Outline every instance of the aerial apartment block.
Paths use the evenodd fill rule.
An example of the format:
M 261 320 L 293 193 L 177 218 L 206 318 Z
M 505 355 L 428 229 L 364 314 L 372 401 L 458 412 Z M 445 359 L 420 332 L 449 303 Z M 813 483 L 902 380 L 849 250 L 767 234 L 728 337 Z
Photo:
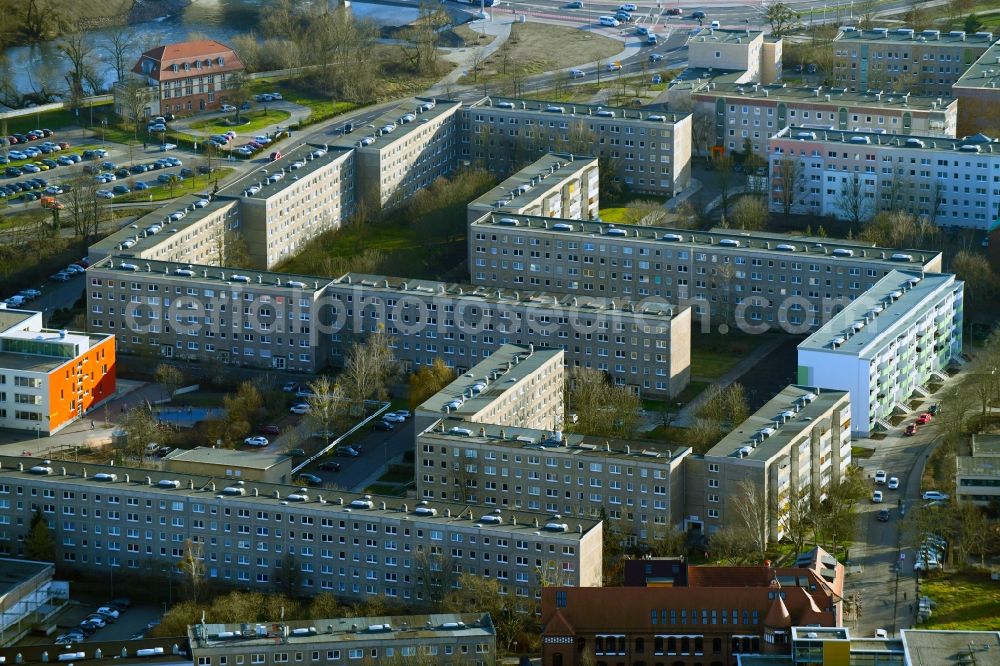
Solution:
M 514 174 L 482 196 L 468 204 L 468 216 L 470 224 L 487 212 L 505 212 L 566 219 L 593 219 L 599 216 L 599 182 L 598 159 L 590 157 L 549 153 Z
M 331 282 L 326 288 L 324 301 L 331 309 L 331 355 L 334 365 L 342 363 L 351 343 L 384 325 L 389 335 L 396 339 L 395 357 L 407 367 L 432 364 L 438 357 L 463 373 L 507 343 L 537 347 L 563 349 L 566 367 L 596 368 L 607 373 L 614 382 L 650 394 L 674 396 L 688 384 L 690 368 L 690 308 L 671 306 L 660 300 L 624 305 L 609 297 L 559 295 L 520 287 L 514 290 L 372 275 L 348 274 Z
M 319 332 L 324 310 L 319 298 L 329 279 L 193 264 L 134 259 L 115 255 L 92 264 L 86 272 L 86 306 L 88 329 L 92 334 L 117 334 L 120 352 L 249 367 L 267 368 L 314 373 L 327 364 L 326 338 Z
M 972 64 L 967 67 L 952 87 L 953 94 L 959 103 L 958 112 L 958 136 L 968 136 L 980 133 L 985 133 L 994 136 L 1000 135 L 1000 121 L 997 117 L 997 109 L 1000 102 L 1000 42 L 995 42 Z
M 691 114 L 651 113 L 643 110 L 492 97 L 487 97 L 463 106 L 460 113 L 461 133 L 460 159 L 502 175 L 511 174 L 549 152 L 610 158 L 619 166 L 616 176 L 628 190 L 673 197 L 687 187 L 690 181 L 691 137 Z
M 904 136 L 865 132 L 784 128 L 769 139 L 769 155 L 771 178 L 770 210 L 782 212 L 785 201 L 784 180 L 780 175 L 782 160 L 797 160 L 800 176 L 794 185 L 797 191 L 792 199 L 791 212 L 851 219 L 868 219 L 880 210 L 906 210 L 926 217 L 941 227 L 962 227 L 991 231 L 996 227 L 1000 209 L 1000 142 L 982 135 L 957 139 L 934 136 Z
M 316 618 L 300 621 L 285 621 L 280 619 L 270 622 L 247 624 L 195 624 L 188 627 L 188 638 L 191 649 L 191 661 L 201 666 L 225 666 L 229 664 L 273 664 L 293 661 L 310 666 L 362 663 L 400 664 L 413 663 L 430 663 L 459 666 L 492 666 L 497 663 L 496 632 L 489 613 L 460 613 L 366 617 Z
M 686 566 L 683 583 L 579 589 L 549 586 L 542 593 L 542 666 L 583 666 L 590 663 L 691 665 L 708 663 L 726 666 L 749 663 L 745 660 L 754 655 L 754 663 L 776 663 L 771 655 L 790 654 L 794 626 L 839 627 L 842 621 L 844 566 L 819 547 L 799 555 L 792 566 Z M 647 564 L 656 567 L 656 559 Z
M 553 430 L 562 428 L 564 403 L 563 396 L 566 377 L 563 358 L 565 353 L 560 349 L 537 349 L 532 346 L 504 344 L 467 372 L 463 374 L 423 403 L 415 411 L 415 421 L 419 429 L 445 417 L 466 420 L 470 422 Z
M 687 491 L 684 530 L 697 530 L 709 536 L 721 528 L 738 524 L 738 506 L 747 502 L 745 482 L 749 482 L 768 507 L 768 538 L 777 542 L 784 534 L 789 504 L 810 497 L 815 504 L 825 498 L 827 490 L 841 481 L 851 461 L 851 402 L 847 391 L 791 385 L 785 388 L 745 421 L 735 428 L 703 455 L 688 457 L 685 470 Z
M 838 85 L 856 92 L 872 90 L 903 94 L 907 93 L 945 97 L 952 95 L 952 87 L 970 65 L 978 59 L 995 40 L 991 32 L 967 33 L 963 31 L 915 30 L 911 28 L 890 28 L 880 27 L 862 31 L 854 27 L 843 27 L 833 41 L 834 56 L 833 77 Z
M 51 435 L 90 412 L 94 408 L 114 396 L 116 389 L 116 357 L 115 336 L 111 334 L 85 333 L 43 328 L 41 312 L 0 308 L 0 427 Z
M 510 508 L 547 512 L 555 523 L 605 515 L 608 521 L 603 529 L 611 529 L 633 543 L 653 541 L 681 524 L 684 504 L 684 461 L 692 449 L 685 447 L 671 449 L 646 442 L 641 444 L 565 433 L 561 431 L 478 423 L 441 413 L 439 421 L 416 434 L 416 476 L 418 497 L 430 500 L 445 500 L 493 508 Z
M 910 397 L 928 394 L 927 386 L 932 380 L 945 381 L 944 369 L 962 352 L 963 283 L 950 274 L 933 274 L 910 270 L 897 270 L 884 277 L 875 286 L 839 312 L 827 323 L 798 346 L 798 382 L 803 385 L 826 387 L 850 392 L 852 434 L 865 437 L 878 428 L 889 429 L 889 418 L 894 412 L 907 413 Z
M 540 598 L 542 583 L 575 586 L 601 585 L 602 522 L 581 517 L 557 528 L 538 528 L 549 520 L 545 514 L 510 510 L 480 511 L 461 504 L 353 494 L 218 477 L 64 461 L 0 456 L 0 499 L 26 497 L 32 501 L 10 501 L 9 522 L 0 527 L 0 551 L 21 557 L 35 511 L 48 521 L 60 566 L 93 574 L 115 570 L 127 576 L 165 583 L 185 553 L 185 542 L 195 542 L 202 551 L 207 583 L 270 592 L 286 554 L 293 554 L 300 572 L 300 595 L 324 592 L 357 599 L 380 596 L 412 602 L 428 600 L 428 589 L 451 584 L 450 575 L 469 574 L 497 580 L 502 593 L 531 600 Z
M 184 195 L 139 218 L 132 223 L 96 242 L 88 248 L 88 258 L 92 264 L 111 255 L 116 255 L 141 260 L 155 260 L 197 264 L 221 265 L 226 255 L 227 233 L 240 231 L 239 207 L 236 201 L 215 199 L 211 196 Z
M 356 198 L 358 202 L 370 202 L 378 208 L 392 208 L 401 204 L 420 190 L 426 188 L 439 177 L 449 174 L 456 169 L 459 138 L 457 115 L 461 106 L 460 102 L 419 98 L 412 98 L 373 122 L 374 128 L 356 128 L 353 133 L 340 138 L 334 145 L 344 150 L 354 149 L 357 189 Z
M 284 260 L 296 255 L 306 243 L 325 231 L 338 228 L 355 210 L 355 155 L 353 151 L 305 144 L 293 148 L 277 159 L 222 188 L 217 194 L 219 198 L 239 201 L 239 227 L 254 267 L 269 269 Z
M 715 229 L 706 232 L 656 227 L 555 220 L 506 214 L 489 214 L 469 226 L 469 260 L 473 284 L 490 288 L 543 290 L 566 294 L 618 299 L 638 304 L 657 301 L 691 307 L 694 321 L 718 320 L 755 330 L 780 327 L 801 333 L 821 325 L 839 306 L 858 297 L 894 268 L 906 267 L 929 271 L 940 271 L 941 253 L 929 251 L 896 251 L 859 242 L 825 238 L 792 238 L 787 235 Z
M 767 154 L 769 138 L 779 130 L 789 126 L 806 128 L 833 129 L 899 134 L 955 136 L 959 106 L 953 98 L 886 94 L 880 91 L 851 92 L 843 89 L 828 89 L 809 87 L 787 87 L 783 84 L 761 85 L 757 83 L 739 83 L 717 82 L 707 79 L 693 87 L 690 94 L 696 109 L 714 120 L 716 145 L 740 152 L 749 138 L 754 151 L 760 155 Z

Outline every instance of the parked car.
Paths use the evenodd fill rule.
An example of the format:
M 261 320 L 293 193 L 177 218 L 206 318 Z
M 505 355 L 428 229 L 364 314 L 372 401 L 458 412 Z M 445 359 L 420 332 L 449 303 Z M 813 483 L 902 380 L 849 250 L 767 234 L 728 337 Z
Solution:
M 177 145 L 172 143 L 164 143 L 160 145 L 160 150 L 164 152 L 178 148 L 177 147 Z
M 268 446 L 270 442 L 266 437 L 258 436 L 245 437 L 244 444 L 248 446 L 259 447 L 264 447 Z
M 927 412 L 926 412 L 919 415 L 916 420 L 916 423 L 922 425 L 928 423 L 933 419 L 933 415 Z
M 310 413 L 311 409 L 310 404 L 297 404 L 290 408 L 290 413 L 298 415 L 304 415 Z
M 891 490 L 895 490 L 899 488 L 899 479 L 896 477 L 890 477 L 888 480 L 887 488 Z
M 283 156 L 282 155 L 281 151 L 273 151 L 270 155 L 269 157 L 271 161 L 275 161 L 281 158 Z
M 314 474 L 308 473 L 301 473 L 296 477 L 302 480 L 309 484 L 309 485 L 318 486 L 322 485 L 324 482 L 322 478 Z
M 80 626 L 84 627 L 88 625 L 97 628 L 102 628 L 107 625 L 107 621 L 100 617 L 95 617 L 91 616 L 81 621 Z
M 130 193 L 130 189 L 127 185 L 121 184 L 113 186 L 112 190 L 113 194 L 118 195 L 124 195 Z
M 401 423 L 405 421 L 405 417 L 401 417 L 393 413 L 387 413 L 383 415 L 382 420 L 391 423 Z
M 115 195 L 112 191 L 108 190 L 102 190 L 104 189 L 95 191 L 95 196 L 99 198 L 106 199 L 114 199 Z
M 145 182 L 136 182 L 133 189 L 137 191 L 144 190 L 148 190 L 150 186 Z
M 885 485 L 887 478 L 887 473 L 883 470 L 877 470 L 875 473 L 874 480 L 875 484 L 880 485 Z
M 872 493 L 872 503 L 883 503 L 883 496 L 882 491 L 877 490 Z
M 275 425 L 265 425 L 260 428 L 260 432 L 265 435 L 275 436 L 280 434 L 280 428 Z
M 375 431 L 390 431 L 394 430 L 394 426 L 391 422 L 384 420 L 380 420 L 375 423 L 374 428 Z
M 50 276 L 49 279 L 55 282 L 68 282 L 70 277 L 69 275 L 64 272 L 60 271 Z
M 575 79 L 578 78 L 582 78 L 586 75 L 584 71 L 580 69 L 571 69 L 570 73 L 571 78 Z
M 706 17 L 706 13 L 701 10 L 697 10 L 692 12 L 691 17 L 694 19 L 703 19 Z
M 918 430 L 917 426 L 915 424 L 911 424 L 906 427 L 904 434 L 907 436 L 913 436 L 917 434 Z
M 888 522 L 890 514 L 888 509 L 880 509 L 877 515 L 877 520 L 881 522 Z
M 115 619 L 119 619 L 120 611 L 116 609 L 106 605 L 98 608 L 96 612 L 101 615 Z
M 359 451 L 349 446 L 345 446 L 343 447 L 337 447 L 336 451 L 338 455 L 349 457 L 357 457 L 360 455 Z
M 297 389 L 297 385 L 295 381 L 286 382 L 282 388 L 282 391 L 288 393 L 293 392 Z
M 931 405 L 928 409 L 928 413 L 929 413 L 934 416 L 938 415 L 939 409 L 939 405 L 936 403 Z
M 922 499 L 928 501 L 945 501 L 949 499 L 949 495 L 942 493 L 938 491 L 933 490 L 931 491 L 924 491 L 922 494 Z
M 668 8 L 666 12 L 667 16 L 680 16 L 683 14 L 683 10 L 677 6 L 673 8 Z
M 328 461 L 321 463 L 317 468 L 324 471 L 329 471 L 338 472 L 341 468 L 341 464 L 337 462 L 333 461 Z

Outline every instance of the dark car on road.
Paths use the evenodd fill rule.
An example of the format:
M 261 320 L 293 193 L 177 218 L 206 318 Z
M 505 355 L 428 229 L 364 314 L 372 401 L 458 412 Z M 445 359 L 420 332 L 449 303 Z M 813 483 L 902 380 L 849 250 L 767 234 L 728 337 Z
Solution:
M 394 428 L 393 424 L 385 420 L 381 420 L 376 422 L 374 426 L 374 431 L 386 431 L 384 432 L 392 431 Z
M 308 473 L 300 473 L 297 478 L 304 481 L 310 485 L 319 486 L 323 484 L 324 482 L 322 478 L 316 475 Z
M 341 470 L 341 465 L 339 462 L 331 461 L 327 461 L 322 463 L 317 468 L 322 471 L 330 471 L 337 472 Z

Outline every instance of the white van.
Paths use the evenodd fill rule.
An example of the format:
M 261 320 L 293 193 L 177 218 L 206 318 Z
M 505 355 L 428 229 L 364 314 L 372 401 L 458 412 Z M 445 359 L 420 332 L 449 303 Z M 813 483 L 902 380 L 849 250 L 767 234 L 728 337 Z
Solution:
M 712 22 L 711 20 L 710 28 L 713 29 L 720 29 L 721 27 L 720 22 L 717 20 L 713 20 Z
M 619 21 L 612 16 L 600 16 L 599 21 L 600 25 L 604 26 L 613 27 L 617 27 L 620 25 Z

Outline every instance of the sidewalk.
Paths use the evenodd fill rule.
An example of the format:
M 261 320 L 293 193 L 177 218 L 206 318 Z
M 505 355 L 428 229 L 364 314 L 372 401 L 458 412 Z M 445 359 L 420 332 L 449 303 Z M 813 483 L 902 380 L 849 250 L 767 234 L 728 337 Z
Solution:
M 240 139 L 251 139 L 257 135 L 272 135 L 280 129 L 284 129 L 305 119 L 310 115 L 312 109 L 287 101 L 280 100 L 269 102 L 265 105 L 261 103 L 255 103 L 255 110 L 266 106 L 268 110 L 280 110 L 290 113 L 290 117 L 285 120 L 249 132 L 241 131 L 241 127 L 237 126 L 232 128 L 239 136 L 231 143 L 235 146 Z M 232 114 L 218 112 L 216 113 L 203 113 L 187 117 L 179 118 L 171 123 L 170 131 L 182 132 L 196 136 L 209 136 L 215 132 L 191 129 L 192 124 L 215 118 L 220 119 Z
M 430 97 L 442 95 L 456 87 L 460 89 L 474 88 L 474 86 L 458 85 L 457 81 L 471 70 L 476 59 L 484 60 L 499 49 L 509 39 L 514 19 L 511 15 L 496 17 L 495 12 L 490 14 L 492 18 L 485 20 L 481 19 L 465 24 L 473 31 L 493 35 L 494 39 L 488 44 L 484 46 L 474 46 L 449 49 L 442 57 L 456 64 L 455 68 L 435 84 L 425 91 L 426 95 Z

